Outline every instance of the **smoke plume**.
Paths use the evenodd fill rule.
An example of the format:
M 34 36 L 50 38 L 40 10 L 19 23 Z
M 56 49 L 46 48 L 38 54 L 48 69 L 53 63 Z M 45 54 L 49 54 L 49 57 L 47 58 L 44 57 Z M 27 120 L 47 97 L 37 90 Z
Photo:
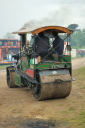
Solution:
M 51 13 L 46 17 L 38 21 L 36 20 L 31 20 L 23 25 L 24 28 L 38 27 L 45 26 L 54 25 L 59 26 L 68 27 L 69 24 L 74 24 L 75 22 L 74 18 L 75 20 L 75 14 L 72 7 L 69 5 L 62 5 L 64 6 L 60 6 L 62 7 L 58 10 Z

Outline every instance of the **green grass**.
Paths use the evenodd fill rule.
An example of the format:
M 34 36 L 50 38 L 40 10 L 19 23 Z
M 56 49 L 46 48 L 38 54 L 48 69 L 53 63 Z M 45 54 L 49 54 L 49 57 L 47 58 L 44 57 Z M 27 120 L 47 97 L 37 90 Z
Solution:
M 78 124 L 83 126 L 85 128 L 85 111 L 81 111 L 83 112 L 80 112 L 78 116 L 77 115 L 76 119 L 79 123 Z
M 85 67 L 80 68 L 75 70 L 73 70 L 73 75 L 77 76 L 76 75 L 79 77 L 83 77 L 82 76 L 85 77 L 82 75 L 85 75 Z M 81 76 L 79 75 L 81 74 Z
M 73 78 L 77 79 L 73 82 L 73 86 L 74 86 L 76 87 L 72 89 L 76 92 L 72 93 L 74 94 L 73 97 L 74 101 L 70 101 L 73 102 L 69 105 L 68 106 L 66 110 L 65 108 L 62 112 L 61 110 L 61 117 L 55 118 L 57 117 L 52 118 L 54 117 L 50 118 L 53 120 L 53 125 L 54 123 L 56 127 L 65 128 L 63 127 L 68 128 L 85 128 L 85 67 L 80 68 L 75 70 L 73 70 Z M 62 105 L 63 108 L 63 106 L 61 103 L 59 106 L 61 107 L 61 105 Z
M 71 108 L 70 106 L 69 111 L 75 111 L 76 108 L 72 107 Z
M 69 111 L 62 111 L 61 113 L 69 114 Z
M 76 85 L 78 85 L 76 86 L 80 88 L 78 89 L 85 89 L 85 67 L 80 68 L 75 70 L 73 70 L 73 77 L 76 79 L 75 82 L 72 82 Z
M 0 70 L 6 70 L 6 67 L 10 65 L 0 65 Z
M 71 57 L 71 59 L 81 58 L 81 56 L 79 55 L 76 57 Z M 82 59 L 84 57 L 85 59 L 85 55 L 83 55 Z
M 65 128 L 63 127 L 68 128 L 85 128 L 85 112 L 83 111 L 82 111 L 78 113 L 79 114 L 74 117 L 69 116 L 70 114 L 71 113 L 65 112 L 66 115 L 67 113 L 66 118 L 57 119 L 55 118 L 50 118 L 51 121 L 56 127 Z M 69 114 L 69 115 L 68 115 L 68 114 Z

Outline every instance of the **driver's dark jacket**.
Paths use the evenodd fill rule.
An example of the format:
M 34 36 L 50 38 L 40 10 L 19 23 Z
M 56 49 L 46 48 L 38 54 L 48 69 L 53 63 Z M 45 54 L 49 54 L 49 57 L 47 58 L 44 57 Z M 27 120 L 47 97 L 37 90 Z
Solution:
M 53 48 L 55 48 L 55 51 L 57 51 L 57 53 L 59 53 L 59 55 L 62 55 L 63 54 L 63 49 L 64 49 L 64 41 L 59 36 L 56 37 L 55 40 L 53 41 Z M 58 47 L 56 47 L 59 44 L 59 46 Z M 59 43 L 60 43 L 60 44 Z M 55 47 L 56 47 L 56 48 Z M 54 53 L 55 53 L 55 52 Z
M 41 36 L 43 37 L 36 37 L 32 46 L 34 50 L 34 46 L 35 47 L 35 51 L 36 53 L 40 53 L 47 52 L 49 48 L 50 44 L 49 42 L 49 38 L 45 36 Z M 40 40 L 40 38 L 41 38 L 41 39 Z

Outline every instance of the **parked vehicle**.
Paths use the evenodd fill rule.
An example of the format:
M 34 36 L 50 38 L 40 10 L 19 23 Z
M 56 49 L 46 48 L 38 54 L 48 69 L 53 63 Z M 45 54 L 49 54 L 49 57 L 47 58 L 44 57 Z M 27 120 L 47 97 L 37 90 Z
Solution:
M 77 52 L 77 54 L 81 56 L 82 58 L 84 54 L 85 56 L 85 49 L 79 49 Z

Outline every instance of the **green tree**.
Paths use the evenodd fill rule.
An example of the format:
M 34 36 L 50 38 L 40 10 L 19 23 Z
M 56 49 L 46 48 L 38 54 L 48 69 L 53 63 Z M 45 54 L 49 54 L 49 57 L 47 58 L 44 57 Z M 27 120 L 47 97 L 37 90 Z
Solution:
M 67 28 L 74 30 L 78 27 L 78 24 L 70 24 L 70 26 L 69 24 Z
M 73 38 L 74 38 L 74 46 L 76 46 L 80 48 L 85 46 L 85 29 L 77 31 L 76 31 Z

